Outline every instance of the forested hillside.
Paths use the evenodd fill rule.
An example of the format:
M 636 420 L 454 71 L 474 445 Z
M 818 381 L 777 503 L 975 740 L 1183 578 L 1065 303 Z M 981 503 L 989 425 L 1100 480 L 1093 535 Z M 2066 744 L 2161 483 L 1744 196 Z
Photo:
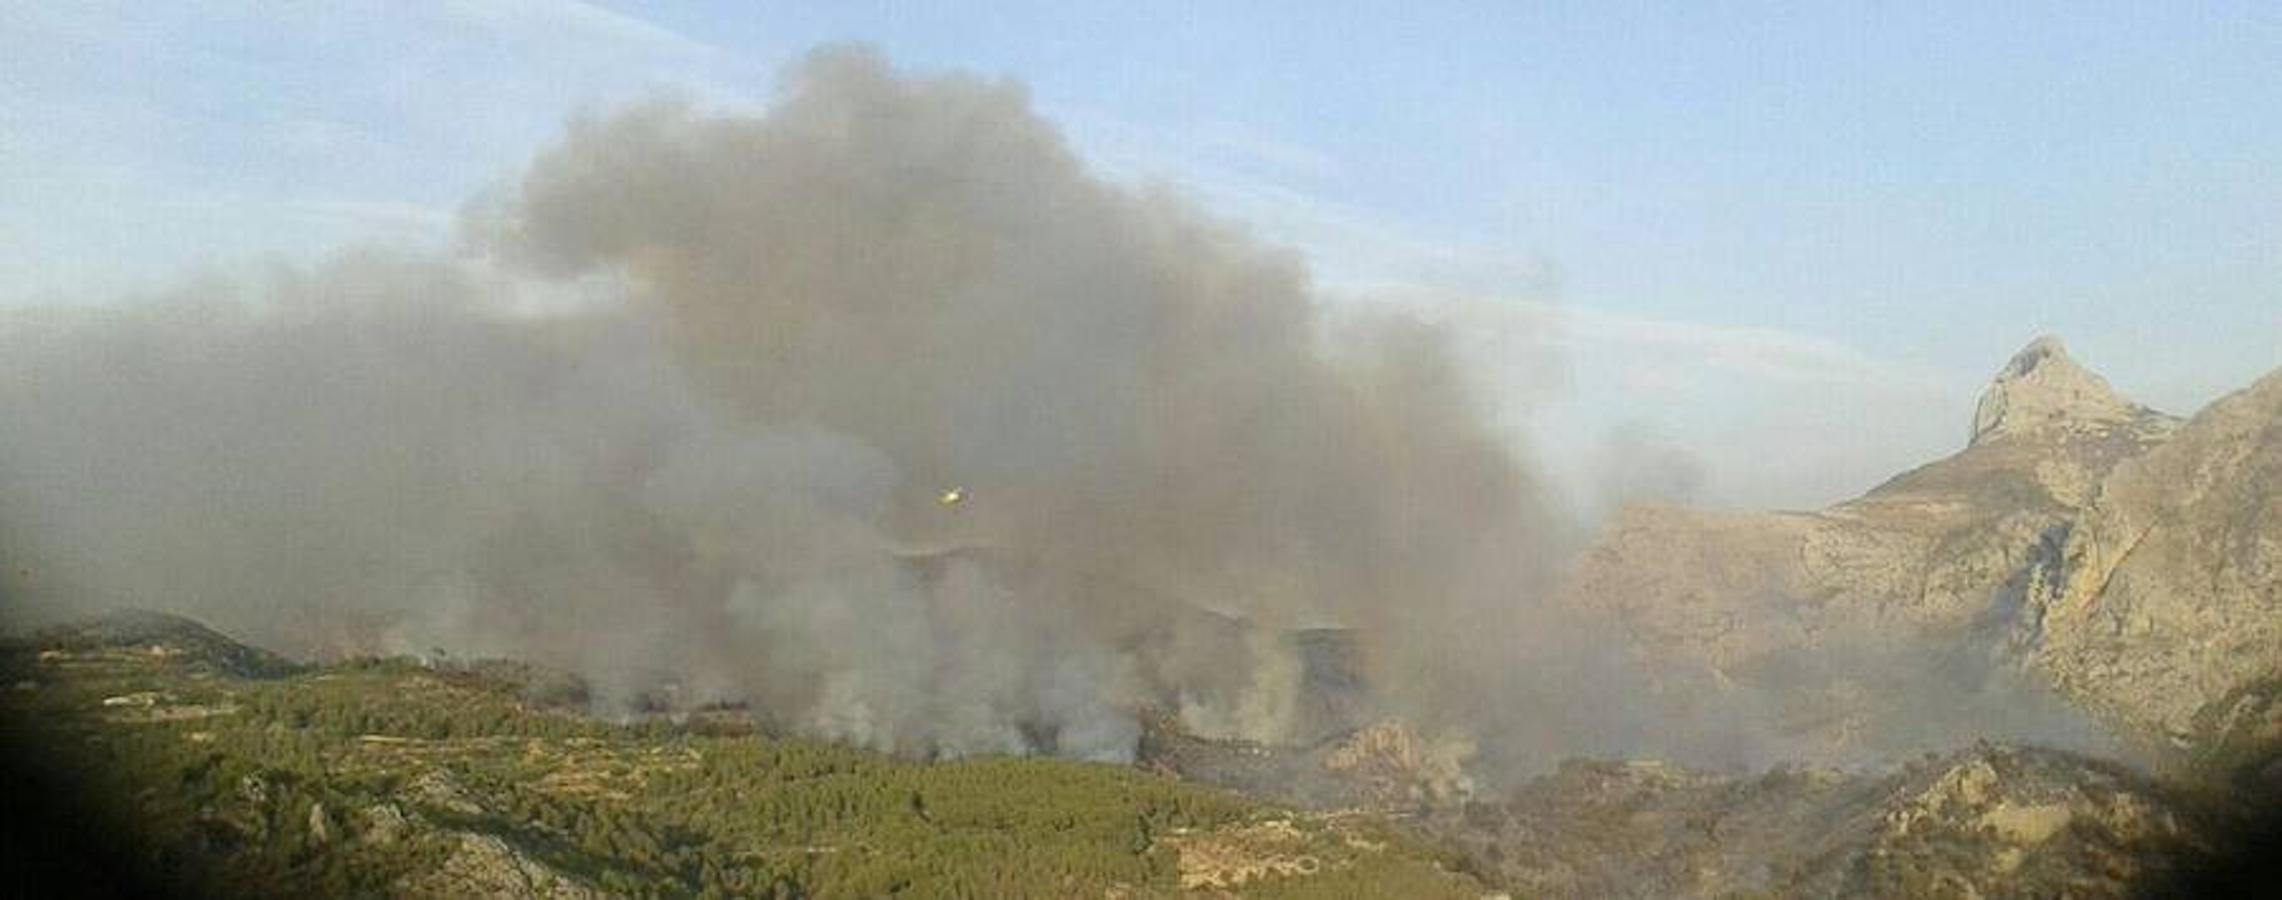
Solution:
M 1299 814 L 1207 787 L 1110 765 L 996 757 L 924 764 L 816 742 L 773 738 L 730 723 L 657 720 L 623 725 L 545 709 L 508 680 L 394 659 L 295 670 L 188 621 L 145 614 L 48 634 L 6 653 L 5 742 L 87 805 L 157 881 L 220 896 L 1039 896 L 1148 896 L 1227 886 L 1250 896 L 1481 896 L 1481 886 L 1370 818 Z

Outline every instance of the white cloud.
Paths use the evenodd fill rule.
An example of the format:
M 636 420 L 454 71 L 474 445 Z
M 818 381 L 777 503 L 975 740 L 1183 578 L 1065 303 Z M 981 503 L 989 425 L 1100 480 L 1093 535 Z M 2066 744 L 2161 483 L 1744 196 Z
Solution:
M 528 36 L 547 30 L 591 41 L 619 45 L 629 50 L 706 57 L 727 55 L 719 48 L 647 20 L 580 0 L 450 0 L 440 7 L 451 18 Z
M 1945 382 L 1931 373 L 1874 357 L 1854 347 L 1826 337 L 1765 327 L 1719 325 L 1612 313 L 1575 308 L 1564 313 L 1565 345 L 1581 352 L 1619 351 L 1639 356 L 1642 365 L 1666 368 L 1699 368 L 1727 374 L 1796 383 L 1840 384 L 1879 387 L 1899 391 L 1939 390 Z

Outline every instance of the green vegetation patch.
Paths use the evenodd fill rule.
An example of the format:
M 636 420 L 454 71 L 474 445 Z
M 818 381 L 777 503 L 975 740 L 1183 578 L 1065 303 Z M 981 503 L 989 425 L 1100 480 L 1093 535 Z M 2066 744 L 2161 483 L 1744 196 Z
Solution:
M 19 648 L 8 653 L 4 719 L 10 746 L 47 748 L 37 757 L 146 848 L 149 862 L 171 881 L 228 896 L 521 893 L 561 896 L 1155 896 L 1195 890 L 1262 896 L 1480 896 L 1479 886 L 1377 823 L 1302 816 L 1221 791 L 1110 765 L 1034 759 L 985 758 L 943 763 L 910 762 L 836 745 L 653 722 L 618 724 L 528 706 L 515 686 L 478 675 L 434 671 L 408 661 L 370 661 L 299 670 L 273 666 L 217 669 L 196 652 L 82 641 L 69 648 Z M 1242 875 L 1199 881 L 1195 872 L 1212 864 Z

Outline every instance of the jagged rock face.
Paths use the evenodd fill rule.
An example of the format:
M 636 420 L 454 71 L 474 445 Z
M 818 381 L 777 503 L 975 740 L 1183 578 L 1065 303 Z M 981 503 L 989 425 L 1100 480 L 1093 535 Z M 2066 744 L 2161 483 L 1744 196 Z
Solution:
M 2047 336 L 2037 338 L 2012 358 L 1978 402 L 1969 446 L 2000 438 L 2047 434 L 2053 432 L 2100 432 L 2131 424 L 2148 416 L 2149 411 L 2116 394 L 2104 379 L 2074 362 L 2059 339 Z
M 1971 444 L 1958 454 L 1896 477 L 1857 499 L 1818 513 L 1718 514 L 1646 508 L 1622 515 L 1572 580 L 1569 598 L 1615 612 L 1651 657 L 1706 665 L 1714 683 L 1754 685 L 1754 673 L 1784 669 L 1770 662 L 1866 634 L 1942 647 L 1978 647 L 2003 670 L 2022 663 L 2070 700 L 2132 736 L 2210 756 L 2264 758 L 2257 746 L 2282 746 L 2282 632 L 2282 371 L 2214 404 L 2185 424 L 2122 399 L 2050 339 L 2039 339 L 2002 369 L 1980 404 Z M 1781 688 L 1843 698 L 1848 672 L 1836 671 Z M 1842 712 L 1815 719 L 1840 733 L 1859 725 Z
M 1978 402 L 1972 437 L 1964 451 L 1897 476 L 1859 498 L 1840 505 L 1835 510 L 1869 518 L 1939 520 L 1978 519 L 2022 513 L 2072 513 L 2091 500 L 2101 479 L 2119 463 L 2165 441 L 2178 423 L 2175 418 L 2131 402 L 2115 393 L 2104 380 L 2075 362 L 2056 338 L 2042 337 L 2032 342 L 2003 367 Z
M 2055 556 L 2070 524 L 2114 466 L 2164 442 L 2175 420 L 2118 397 L 2103 380 L 2073 362 L 2058 341 L 2045 337 L 2030 344 L 2002 369 L 1980 402 L 1970 446 L 1952 456 L 1900 475 L 1856 499 L 1816 513 L 1724 514 L 1665 508 L 1630 508 L 1619 517 L 1581 564 L 1564 593 L 1569 603 L 1610 611 L 1632 631 L 1643 654 L 1660 662 L 1707 667 L 1715 684 L 1831 695 L 1797 700 L 1817 709 L 1852 691 L 1842 676 L 1799 685 L 1755 679 L 1754 673 L 1784 669 L 1777 661 L 1804 653 L 1897 652 L 1917 642 L 1985 644 L 1994 654 L 2026 600 L 2031 570 Z M 1814 716 L 1810 738 L 1841 746 L 1861 731 L 1858 717 L 1839 714 Z
M 2033 573 L 2037 588 L 2022 625 L 2035 665 L 2067 694 L 2119 721 L 2184 745 L 2210 737 L 2196 721 L 2198 712 L 2249 684 L 2282 672 L 2282 371 L 2215 403 L 2184 425 L 2167 444 L 2118 466 L 2068 535 L 2056 558 Z
M 2176 795 L 2117 766 L 2054 751 L 1986 745 L 1880 776 L 1825 769 L 1779 769 L 1760 776 L 1717 775 L 1651 762 L 1572 762 L 1494 802 L 1480 802 L 1430 818 L 1425 827 L 1450 839 L 1514 895 L 1551 898 L 1873 897 L 2119 897 L 2195 863 L 2215 846 L 2215 823 Z

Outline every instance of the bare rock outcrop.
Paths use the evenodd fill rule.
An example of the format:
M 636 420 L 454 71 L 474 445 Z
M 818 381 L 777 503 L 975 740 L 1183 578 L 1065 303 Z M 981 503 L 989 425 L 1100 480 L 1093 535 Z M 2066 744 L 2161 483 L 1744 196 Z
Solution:
M 599 900 L 607 895 L 571 876 L 530 857 L 499 836 L 469 832 L 450 833 L 450 851 L 440 864 L 398 884 L 395 893 L 404 897 L 456 898 L 461 897 L 527 898 L 535 900 Z
M 1564 593 L 1568 603 L 1609 612 L 1631 632 L 1643 656 L 1709 676 L 1677 679 L 1772 693 L 1776 706 L 1826 711 L 1793 717 L 1806 738 L 1843 749 L 1863 735 L 1863 722 L 1842 708 L 1850 695 L 1874 696 L 1882 690 L 1839 668 L 1812 679 L 1793 678 L 1803 655 L 1900 659 L 1924 644 L 1986 648 L 1984 669 L 1994 677 L 2006 670 L 1996 660 L 2030 594 L 2032 574 L 2055 559 L 2076 518 L 2116 466 L 2166 442 L 2177 421 L 2118 396 L 2105 381 L 2073 361 L 2058 340 L 2046 337 L 2032 342 L 2002 368 L 1980 401 L 1969 445 L 1956 454 L 1897 476 L 1862 496 L 1818 512 L 1723 513 L 1639 506 L 1622 512 L 1580 565 Z
M 2058 338 L 2047 335 L 2035 339 L 2012 358 L 1978 402 L 1969 446 L 2007 437 L 2036 436 L 2052 432 L 2097 434 L 2135 425 L 2151 418 L 2151 411 L 2122 397 L 2101 377 L 2076 363 Z
M 2022 620 L 2023 639 L 2036 667 L 2067 695 L 2123 724 L 2183 746 L 2209 738 L 2214 727 L 2233 727 L 2212 705 L 2282 672 L 2282 371 L 2209 405 L 2163 446 L 2118 466 L 2067 535 L 2055 557 L 2032 574 L 2035 587 Z

